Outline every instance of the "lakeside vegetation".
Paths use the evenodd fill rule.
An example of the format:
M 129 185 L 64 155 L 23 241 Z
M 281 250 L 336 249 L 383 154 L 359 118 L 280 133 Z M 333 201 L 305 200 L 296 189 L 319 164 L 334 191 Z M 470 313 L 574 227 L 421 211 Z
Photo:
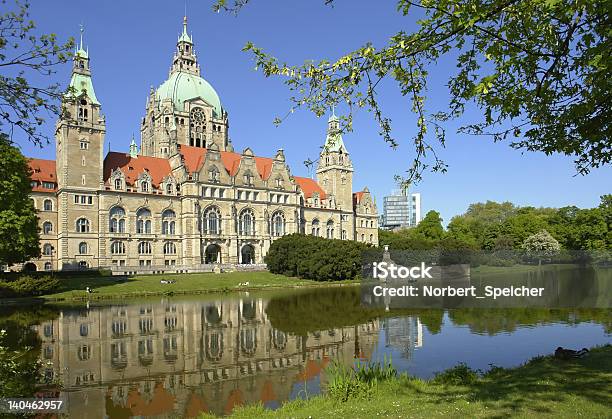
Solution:
M 424 380 L 407 376 L 393 374 L 388 364 L 378 369 L 378 373 L 369 372 L 349 374 L 344 370 L 329 378 L 333 391 L 307 400 L 297 400 L 286 403 L 277 410 L 267 410 L 261 405 L 241 407 L 233 411 L 232 418 L 323 417 L 371 418 L 376 417 L 545 417 L 564 418 L 587 417 L 609 417 L 609 407 L 612 403 L 612 346 L 593 348 L 584 359 L 560 360 L 550 356 L 534 358 L 518 368 L 494 368 L 482 375 L 462 364 L 441 373 L 431 380 Z M 204 414 L 201 419 L 213 417 Z
M 574 206 L 559 208 L 549 208 L 521 207 L 509 202 L 500 203 L 491 201 L 471 204 L 465 213 L 454 217 L 450 221 L 445 231 L 442 225 L 442 219 L 437 211 L 429 211 L 421 222 L 414 228 L 394 232 L 379 230 L 379 241 L 381 246 L 388 245 L 391 249 L 402 250 L 429 249 L 438 248 L 448 250 L 480 250 L 494 252 L 511 250 L 516 251 L 524 250 L 523 245 L 528 238 L 546 230 L 559 244 L 561 249 L 586 252 L 607 251 L 612 250 L 612 194 L 601 196 L 600 205 L 594 208 L 581 209 Z

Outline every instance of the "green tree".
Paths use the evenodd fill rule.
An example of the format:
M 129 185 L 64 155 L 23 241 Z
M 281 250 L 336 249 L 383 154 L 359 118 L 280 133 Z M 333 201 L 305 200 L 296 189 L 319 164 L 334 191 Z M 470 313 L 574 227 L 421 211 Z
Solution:
M 392 133 L 392 122 L 383 112 L 378 90 L 383 79 L 391 79 L 411 102 L 411 112 L 416 114 L 416 134 L 412 139 L 415 157 L 404 181 L 418 180 L 424 170 L 445 171 L 447 166 L 438 156 L 437 150 L 446 142 L 445 121 L 462 116 L 467 105 L 476 105 L 484 116 L 461 127 L 460 131 L 476 135 L 487 135 L 495 141 L 510 139 L 510 145 L 517 149 L 574 156 L 577 171 L 584 175 L 592 168 L 610 163 L 612 156 L 610 91 L 612 85 L 609 1 L 600 0 L 397 0 L 397 11 L 407 17 L 407 26 L 415 25 L 415 31 L 401 31 L 391 36 L 387 45 L 375 46 L 369 43 L 334 60 L 307 61 L 301 65 L 287 65 L 249 42 L 243 49 L 252 52 L 256 66 L 266 77 L 281 76 L 291 91 L 294 107 L 305 107 L 320 116 L 333 105 L 344 102 L 352 112 L 342 121 L 344 129 L 351 129 L 354 108 L 366 108 L 372 113 L 386 142 L 395 148 L 398 144 Z M 457 70 L 449 75 L 448 85 L 450 96 L 448 106 L 441 109 L 430 109 L 426 95 L 430 74 L 443 59 L 455 60 Z M 213 8 L 239 11 L 249 0 L 217 0 Z M 325 4 L 333 4 L 335 0 L 325 0 Z
M 40 128 L 45 120 L 42 114 L 60 114 L 60 108 L 58 104 L 62 94 L 59 84 L 40 85 L 32 82 L 34 74 L 38 77 L 53 75 L 56 65 L 67 61 L 74 44 L 72 39 L 65 43 L 59 43 L 56 34 L 35 35 L 35 24 L 29 17 L 29 2 L 16 0 L 14 3 L 15 9 L 0 14 L 0 67 L 2 71 L 0 78 L 0 131 L 7 135 L 10 141 L 14 141 L 13 135 L 16 130 L 27 139 L 37 145 L 42 145 L 48 143 L 48 138 Z M 2 0 L 1 4 L 6 6 L 7 0 Z
M 0 263 L 9 265 L 40 256 L 38 218 L 32 202 L 28 197 L 31 191 L 30 180 L 30 171 L 26 159 L 17 148 L 11 145 L 6 135 L 0 133 Z
M 551 235 L 545 229 L 526 238 L 522 245 L 522 247 L 529 256 L 538 260 L 538 264 L 541 264 L 542 258 L 550 258 L 559 252 L 560 248 L 559 242 Z
M 419 235 L 426 239 L 433 240 L 440 240 L 444 235 L 444 230 L 442 224 L 442 219 L 438 211 L 430 210 L 426 215 L 419 223 L 414 229 L 414 232 Z
M 601 196 L 601 202 L 599 206 L 605 221 L 607 228 L 607 232 L 605 240 L 606 244 L 606 249 L 612 250 L 612 194 L 609 194 Z

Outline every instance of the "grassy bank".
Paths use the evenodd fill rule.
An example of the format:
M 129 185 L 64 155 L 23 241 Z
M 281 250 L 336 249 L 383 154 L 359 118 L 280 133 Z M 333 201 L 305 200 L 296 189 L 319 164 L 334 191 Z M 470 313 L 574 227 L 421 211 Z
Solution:
M 362 418 L 385 417 L 402 418 L 427 417 L 552 417 L 556 418 L 597 417 L 609 417 L 612 404 L 612 345 L 593 349 L 587 358 L 565 361 L 549 357 L 537 358 L 518 368 L 508 369 L 496 368 L 482 377 L 477 377 L 461 368 L 451 370 L 438 379 L 426 381 L 408 377 L 404 375 L 374 384 L 369 392 L 350 398 L 344 402 L 333 396 L 319 396 L 306 401 L 299 400 L 287 403 L 275 411 L 266 410 L 259 406 L 243 407 L 234 411 L 232 418 Z
M 490 275 L 512 273 L 519 273 L 556 270 L 558 271 L 575 269 L 580 265 L 574 264 L 546 264 L 541 266 L 535 265 L 529 265 L 517 264 L 511 266 L 505 267 L 482 265 L 476 267 L 472 267 L 470 271 L 472 275 Z
M 42 296 L 47 300 L 84 300 L 128 298 L 162 295 L 196 294 L 214 292 L 227 292 L 241 290 L 255 290 L 272 288 L 295 287 L 309 287 L 329 285 L 331 283 L 313 281 L 287 277 L 263 271 L 261 272 L 236 272 L 215 274 L 211 273 L 191 274 L 183 274 L 145 275 L 119 279 L 115 277 L 102 277 L 90 278 L 84 277 L 64 278 L 60 280 L 60 287 L 57 293 Z M 161 284 L 161 279 L 169 279 L 176 282 L 170 284 Z M 333 284 L 348 284 L 356 281 L 333 282 Z M 89 294 L 85 291 L 86 287 L 92 288 L 94 292 Z M 239 285 L 247 282 L 249 285 Z

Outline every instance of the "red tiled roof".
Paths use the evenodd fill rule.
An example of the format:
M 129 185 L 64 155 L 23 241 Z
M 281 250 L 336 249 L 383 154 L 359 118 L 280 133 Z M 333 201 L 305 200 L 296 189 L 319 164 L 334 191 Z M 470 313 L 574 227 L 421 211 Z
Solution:
M 314 192 L 318 192 L 320 199 L 326 199 L 326 195 L 324 191 L 321 187 L 315 180 L 308 178 L 295 176 L 294 179 L 297 184 L 304 193 L 305 197 L 308 198 L 312 197 Z
M 365 192 L 364 191 L 361 191 L 353 193 L 354 198 L 356 202 L 357 203 L 361 202 L 361 198 L 362 199 Z
M 164 178 L 171 173 L 171 169 L 167 159 L 144 156 L 139 156 L 133 159 L 129 154 L 114 152 L 109 152 L 104 161 L 104 170 L 103 174 L 105 182 L 109 179 L 113 170 L 119 168 L 124 174 L 127 184 L 134 185 L 139 177 L 143 172 L 147 171 L 151 177 L 153 186 L 158 188 Z
M 196 172 L 200 170 L 204 162 L 207 149 L 192 146 L 182 145 L 180 147 L 180 151 L 187 169 L 191 173 Z M 228 173 L 233 176 L 237 173 L 242 155 L 234 152 L 220 151 L 222 161 Z M 273 161 L 273 159 L 261 157 L 254 157 L 258 172 L 262 180 L 266 180 L 270 177 Z
M 31 170 L 31 180 L 38 182 L 38 185 L 32 188 L 33 191 L 40 191 L 47 192 L 56 190 L 57 186 L 56 164 L 55 160 L 33 159 L 29 159 L 28 164 Z M 49 182 L 54 184 L 55 188 L 51 189 L 42 187 L 42 182 Z
M 183 158 L 184 163 L 188 172 L 191 173 L 198 172 L 202 166 L 204 162 L 205 156 L 207 150 L 205 148 L 189 146 L 184 145 L 180 145 L 180 151 Z
M 262 180 L 267 180 L 271 174 L 272 167 L 273 163 L 274 160 L 272 158 L 256 157 L 255 156 L 256 164 L 259 173 Z

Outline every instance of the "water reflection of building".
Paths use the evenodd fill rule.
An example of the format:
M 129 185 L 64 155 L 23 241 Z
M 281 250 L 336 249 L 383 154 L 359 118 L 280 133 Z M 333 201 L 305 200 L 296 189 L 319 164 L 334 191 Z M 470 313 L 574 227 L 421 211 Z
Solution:
M 410 359 L 415 348 L 421 348 L 423 344 L 422 337 L 423 329 L 419 317 L 408 316 L 406 317 L 394 317 L 381 320 L 381 327 L 385 333 L 385 346 L 394 348 L 401 351 L 403 357 Z
M 127 417 L 135 415 L 192 416 L 203 410 L 220 414 L 230 412 L 235 405 L 260 401 L 266 404 L 276 404 L 288 399 L 294 384 L 311 380 L 319 375 L 332 358 L 349 364 L 356 357 L 369 357 L 377 342 L 378 320 L 361 325 L 311 333 L 304 337 L 288 334 L 273 328 L 265 312 L 266 301 L 259 299 L 237 299 L 220 302 L 166 302 L 63 311 L 58 319 L 36 326 L 42 341 L 41 359 L 50 362 L 45 371 L 47 378 L 60 379 L 71 417 L 100 417 L 103 411 L 109 417 Z

